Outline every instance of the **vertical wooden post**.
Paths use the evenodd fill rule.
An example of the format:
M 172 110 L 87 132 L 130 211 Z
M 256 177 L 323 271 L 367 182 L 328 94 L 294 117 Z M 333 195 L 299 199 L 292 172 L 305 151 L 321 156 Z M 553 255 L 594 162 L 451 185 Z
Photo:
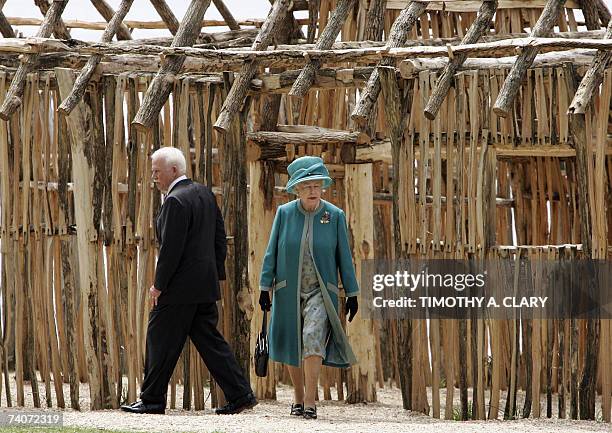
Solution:
M 10 338 L 14 331 L 14 320 L 11 310 L 13 309 L 15 288 L 14 281 L 15 272 L 14 267 L 14 256 L 13 251 L 15 243 L 10 232 L 11 213 L 13 197 L 11 193 L 11 176 L 14 152 L 10 149 L 8 137 L 8 124 L 0 121 L 0 191 L 2 202 L 0 222 L 2 243 L 0 253 L 2 264 L 2 286 L 1 290 L 2 296 L 2 316 L 5 324 L 0 344 L 2 352 L 2 369 L 5 377 L 7 406 L 12 406 L 12 398 L 9 383 L 8 359 Z M 0 103 L 4 99 L 6 88 L 6 72 L 1 72 L 0 77 Z
M 97 240 L 97 233 L 93 225 L 93 209 L 90 205 L 94 200 L 92 196 L 95 171 L 95 161 L 92 152 L 95 145 L 93 135 L 88 132 L 93 129 L 91 108 L 82 101 L 73 112 L 66 118 L 71 140 L 72 167 L 73 179 L 80 179 L 75 184 L 74 192 L 75 200 L 75 216 L 78 229 L 77 234 L 79 253 L 79 273 L 82 297 L 81 306 L 84 317 L 85 349 L 90 387 L 91 410 L 102 409 L 102 398 L 101 375 L 96 346 L 98 327 L 97 271 L 98 265 Z M 57 68 L 55 71 L 61 95 L 65 99 L 73 87 L 75 78 L 73 72 L 65 69 Z
M 227 233 L 234 241 L 228 246 L 227 269 L 227 283 L 232 302 L 224 308 L 224 314 L 229 314 L 230 332 L 225 334 L 228 338 L 238 362 L 248 379 L 250 378 L 250 323 L 253 312 L 252 296 L 249 290 L 248 263 L 247 199 L 246 195 L 247 177 L 246 155 L 242 150 L 242 145 L 246 140 L 246 120 L 251 104 L 247 97 L 244 108 L 231 124 L 230 133 L 225 135 L 224 141 L 222 169 L 223 177 L 223 202 L 222 209 Z
M 415 214 L 411 204 L 415 202 L 414 186 L 412 184 L 414 177 L 414 153 L 412 137 L 404 138 L 404 130 L 407 119 L 406 113 L 412 104 L 412 94 L 410 86 L 414 86 L 415 80 L 406 81 L 406 98 L 402 98 L 395 74 L 395 69 L 391 67 L 378 67 L 384 100 L 385 115 L 388 126 L 392 149 L 392 158 L 394 173 L 398 174 L 393 176 L 393 222 L 395 255 L 396 259 L 406 259 L 416 246 L 412 242 L 412 234 L 416 228 Z M 398 360 L 402 360 L 402 368 L 398 369 L 404 409 L 412 409 L 412 320 L 396 320 L 397 338 L 394 343 L 397 347 L 398 355 Z
M 254 298 L 254 310 L 251 322 L 251 328 L 250 349 L 254 349 L 257 336 L 261 329 L 261 323 L 263 315 L 257 301 L 259 294 L 259 277 L 263 260 L 275 213 L 274 192 L 274 171 L 270 163 L 259 161 L 248 162 L 249 170 L 249 183 L 250 187 L 248 216 L 249 254 L 249 279 Z M 251 381 L 256 391 L 257 399 L 276 399 L 276 392 L 274 366 L 272 362 L 268 366 L 268 375 L 264 378 L 257 377 L 254 373 L 254 366 L 251 361 Z
M 373 203 L 372 164 L 346 164 L 345 169 L 345 176 L 344 181 L 346 190 L 345 197 L 347 221 L 351 236 L 352 253 L 356 268 L 357 281 L 361 283 L 361 260 L 374 259 L 373 232 Z M 371 319 L 366 319 L 359 312 L 353 322 L 347 326 L 348 337 L 359 363 L 351 367 L 349 373 L 347 402 L 352 403 L 376 401 L 376 369 L 375 362 L 376 352 L 374 346 L 375 342 Z

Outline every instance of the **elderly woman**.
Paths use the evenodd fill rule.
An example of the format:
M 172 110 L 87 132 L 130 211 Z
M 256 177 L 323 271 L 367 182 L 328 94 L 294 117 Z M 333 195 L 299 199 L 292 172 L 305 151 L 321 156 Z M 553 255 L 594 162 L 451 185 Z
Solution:
M 331 184 L 332 180 L 321 158 L 305 156 L 297 159 L 288 166 L 290 179 L 286 187 L 287 191 L 298 195 L 298 199 L 278 207 L 263 263 L 260 281 L 260 306 L 265 312 L 272 307 L 269 335 L 269 351 L 271 359 L 288 365 L 290 376 L 294 386 L 294 402 L 291 407 L 291 415 L 317 419 L 315 401 L 321 364 L 337 367 L 347 367 L 357 362 L 344 332 L 338 314 L 338 270 L 347 298 L 347 308 L 350 323 L 358 310 L 357 295 L 359 291 L 349 245 L 345 215 L 342 210 L 321 198 L 322 190 Z M 273 302 L 270 301 L 269 292 L 273 292 Z

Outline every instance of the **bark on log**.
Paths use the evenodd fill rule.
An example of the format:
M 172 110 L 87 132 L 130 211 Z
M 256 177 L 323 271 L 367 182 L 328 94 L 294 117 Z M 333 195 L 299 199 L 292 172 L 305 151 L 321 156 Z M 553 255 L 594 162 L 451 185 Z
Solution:
M 408 38 L 410 32 L 417 20 L 425 11 L 427 6 L 425 2 L 417 1 L 412 1 L 406 7 L 392 25 L 387 43 L 385 48 L 395 48 L 403 46 Z M 376 68 L 371 76 L 356 105 L 351 115 L 353 120 L 362 125 L 366 123 L 369 116 L 381 90 L 380 79 Z M 390 58 L 384 58 L 380 61 L 378 66 L 395 66 L 395 60 Z
M 95 72 L 98 65 L 102 59 L 102 55 L 93 55 L 88 61 L 77 78 L 74 86 L 70 94 L 61 104 L 57 110 L 66 115 L 70 114 L 82 98 L 86 90 L 88 84 Z M 110 42 L 122 24 L 122 22 L 133 4 L 134 0 L 123 0 L 114 16 L 110 20 L 107 28 L 102 35 L 102 42 Z
M 112 7 L 104 0 L 90 0 L 94 6 L 103 17 L 106 21 L 110 23 L 113 18 L 116 14 Z M 132 36 L 130 31 L 128 27 L 124 24 L 120 23 L 118 28 L 116 32 L 118 40 L 132 40 Z
M 224 103 L 214 126 L 215 130 L 225 133 L 229 128 L 233 119 L 243 103 L 251 81 L 256 71 L 257 65 L 257 60 L 247 60 L 241 68 L 239 77 L 234 82 Z M 254 51 L 260 51 L 265 50 L 272 41 L 276 29 L 283 20 L 288 12 L 289 0 L 278 0 L 275 3 L 251 49 Z
M 264 66 L 274 68 L 304 65 L 307 56 L 311 59 L 319 59 L 322 63 L 331 64 L 350 62 L 375 62 L 386 58 L 403 59 L 417 57 L 427 57 L 454 56 L 460 54 L 466 54 L 479 57 L 509 55 L 532 48 L 545 52 L 579 48 L 584 49 L 612 49 L 612 41 L 603 39 L 539 37 L 525 37 L 472 44 L 449 47 L 422 45 L 389 49 L 377 47 L 370 43 L 370 47 L 324 50 L 287 48 L 274 50 L 265 50 L 223 49 L 217 50 L 183 46 L 155 46 L 136 43 L 111 43 L 72 41 L 69 45 L 55 39 L 44 38 L 0 39 L 0 52 L 9 53 L 13 52 L 30 54 L 37 53 L 69 52 L 74 54 L 101 55 L 125 54 L 134 56 L 145 55 L 155 55 L 165 58 L 169 56 L 185 56 L 208 60 L 209 65 L 208 70 L 233 68 L 243 65 L 245 61 L 262 60 L 266 62 Z M 601 37 L 606 32 L 600 32 Z
M 540 67 L 558 67 L 568 62 L 572 63 L 577 66 L 586 66 L 591 65 L 595 57 L 592 51 L 578 50 L 570 50 L 568 51 L 539 54 L 534 61 L 531 68 Z M 449 59 L 441 58 L 424 58 L 408 59 L 401 62 L 399 66 L 400 74 L 402 78 L 409 79 L 413 78 L 423 71 L 434 71 L 444 69 L 449 63 Z M 492 58 L 467 58 L 465 62 L 456 71 L 471 70 L 481 70 L 510 69 L 517 59 L 517 55 L 508 57 Z
M 467 54 L 461 54 L 455 56 L 451 59 L 438 79 L 427 104 L 424 110 L 425 117 L 431 120 L 434 120 L 451 86 L 451 83 L 458 68 L 464 63 L 467 58 Z M 462 41 L 461 44 L 471 44 L 476 43 L 481 36 L 490 31 L 491 22 L 499 4 L 497 0 L 484 0 L 478 13 L 477 18 L 470 27 Z
M 599 16 L 602 23 L 604 23 L 609 22 L 612 17 L 612 16 L 606 4 L 603 0 L 595 0 L 597 3 Z
M 298 39 L 305 39 L 304 35 L 301 28 L 302 25 L 308 25 L 309 18 L 299 20 L 294 17 L 293 12 L 292 6 L 294 2 L 290 1 L 288 5 L 288 13 L 285 20 L 283 20 L 282 28 L 282 32 L 275 32 L 278 36 L 279 39 L 285 40 L 285 43 L 290 43 L 291 40 Z M 274 6 L 276 0 L 269 0 L 270 4 Z M 265 20 L 262 24 L 262 29 L 265 22 Z M 308 10 L 308 7 L 305 9 Z
M 309 21 L 307 31 L 307 43 L 313 43 L 315 39 L 316 31 L 318 26 L 319 16 L 320 0 L 309 0 L 308 3 L 308 15 Z
M 388 50 L 377 47 L 350 49 L 316 50 L 303 50 L 290 48 L 273 50 L 248 50 L 238 49 L 214 50 L 191 47 L 164 47 L 134 44 L 124 45 L 113 43 L 105 44 L 97 42 L 91 43 L 80 42 L 74 47 L 69 47 L 53 40 L 36 40 L 30 39 L 26 41 L 10 40 L 0 45 L 0 50 L 7 52 L 33 52 L 32 46 L 42 46 L 35 49 L 50 52 L 70 50 L 82 54 L 119 54 L 172 56 L 179 55 L 207 59 L 211 65 L 209 69 L 240 65 L 247 61 L 258 60 L 266 61 L 265 67 L 283 67 L 304 65 L 306 57 L 319 60 L 323 63 L 334 64 L 348 62 L 373 62 L 388 58 L 397 59 L 411 58 L 416 56 L 431 57 L 449 56 L 449 47 L 433 46 L 417 46 L 397 48 Z M 600 39 L 585 39 L 539 38 L 528 37 L 516 39 L 507 39 L 493 42 L 479 43 L 452 47 L 452 57 L 461 54 L 484 56 L 510 55 L 519 50 L 525 51 L 530 48 L 545 52 L 577 48 L 588 49 L 612 49 L 612 42 Z
M 103 31 L 106 27 L 107 21 L 102 21 L 65 20 L 64 23 L 66 28 L 70 29 L 74 28 L 92 30 L 98 30 Z M 167 24 L 161 20 L 146 21 L 142 20 L 127 20 L 123 23 L 130 29 L 149 29 L 164 30 L 168 29 Z M 42 24 L 42 19 L 37 18 L 11 17 L 7 17 L 8 21 L 13 25 L 23 25 L 36 26 Z M 245 19 L 241 19 L 237 21 L 239 25 L 260 28 L 263 24 L 265 20 L 258 18 L 249 18 Z M 222 19 L 206 19 L 202 21 L 202 27 L 222 27 L 228 24 Z M 293 29 L 292 39 L 299 40 L 305 40 L 305 37 L 301 36 L 301 32 L 299 32 L 299 26 L 306 25 L 308 20 L 304 19 L 297 19 L 294 21 L 298 27 L 298 29 Z
M 577 0 L 580 6 L 585 20 L 585 24 L 588 30 L 600 29 L 599 13 L 597 1 L 589 0 Z
M 165 59 L 158 73 L 152 82 L 144 97 L 142 104 L 132 123 L 138 130 L 145 130 L 151 127 L 154 123 L 161 109 L 170 95 L 174 85 L 173 81 L 174 75 L 179 72 L 185 60 L 185 56 L 179 55 Z M 190 46 L 195 43 L 199 34 L 203 17 L 210 4 L 210 0 L 192 0 L 183 20 L 180 25 L 171 47 L 184 46 Z
M 512 109 L 512 105 L 521 84 L 525 77 L 527 70 L 531 65 L 539 51 L 537 47 L 526 47 L 519 56 L 515 64 L 510 71 L 501 89 L 493 109 L 496 114 L 501 117 L 508 117 Z M 540 17 L 534 27 L 531 33 L 531 37 L 543 37 L 550 34 L 558 20 L 559 15 L 565 3 L 565 0 L 548 0 L 546 5 Z
M 355 4 L 355 0 L 340 0 L 335 9 L 328 23 L 319 38 L 314 49 L 321 50 L 325 50 L 330 49 L 340 32 L 349 12 Z M 300 98 L 304 97 L 313 83 L 317 72 L 321 66 L 321 62 L 316 59 L 311 61 L 305 67 L 300 74 L 289 93 L 290 96 L 294 96 Z
M 568 110 L 568 114 L 584 114 L 587 106 L 592 101 L 594 93 L 598 89 L 604 78 L 604 70 L 612 58 L 612 50 L 599 50 L 596 55 L 591 66 L 583 78 L 570 106 Z M 610 20 L 604 39 L 612 39 L 612 20 Z
M 293 3 L 291 10 L 292 12 L 295 11 L 305 11 L 309 10 L 309 8 L 311 1 L 309 0 L 294 0 Z
M 241 28 L 233 16 L 231 12 L 224 3 L 223 0 L 212 0 L 215 6 L 231 30 L 240 30 Z
M 62 39 L 66 40 L 71 38 L 70 33 L 67 28 L 62 19 L 60 13 L 60 17 L 57 21 L 54 26 L 53 33 L 58 39 Z M 58 0 L 34 0 L 35 3 L 39 8 L 43 16 L 47 17 L 46 16 L 52 4 Z M 49 1 L 52 1 L 50 6 Z
M 37 62 L 39 56 L 38 54 L 27 55 L 23 62 L 19 67 L 12 81 L 1 108 L 0 109 L 0 116 L 3 120 L 8 121 L 12 113 L 14 113 L 21 104 L 25 86 L 25 82 L 27 75 L 32 69 Z M 53 2 L 51 6 L 48 10 L 44 20 L 36 35 L 38 37 L 46 38 L 50 37 L 69 0 L 59 0 Z
M 247 134 L 247 138 L 252 141 L 261 144 L 283 146 L 287 144 L 317 144 L 340 143 L 351 143 L 362 144 L 369 143 L 369 137 L 363 132 L 340 131 L 323 128 L 311 127 L 302 132 L 289 132 L 291 129 L 278 126 L 279 131 L 260 131 Z
M 16 36 L 13 29 L 11 25 L 6 18 L 6 17 L 3 12 L 0 11 L 0 32 L 4 38 L 13 38 Z
M 178 31 L 180 26 L 178 21 L 171 9 L 164 0 L 151 0 L 152 4 L 162 19 L 167 26 L 172 35 L 176 35 Z
M 366 26 L 363 39 L 371 41 L 381 41 L 383 36 L 384 26 L 384 22 L 387 0 L 372 0 L 366 18 Z

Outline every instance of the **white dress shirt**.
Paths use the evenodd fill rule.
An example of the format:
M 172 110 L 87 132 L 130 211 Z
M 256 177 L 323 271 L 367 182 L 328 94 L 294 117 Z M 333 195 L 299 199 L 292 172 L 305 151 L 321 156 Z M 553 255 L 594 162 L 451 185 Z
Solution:
M 186 175 L 182 175 L 175 179 L 170 185 L 166 194 L 166 196 L 168 195 L 176 184 L 181 181 L 187 179 Z

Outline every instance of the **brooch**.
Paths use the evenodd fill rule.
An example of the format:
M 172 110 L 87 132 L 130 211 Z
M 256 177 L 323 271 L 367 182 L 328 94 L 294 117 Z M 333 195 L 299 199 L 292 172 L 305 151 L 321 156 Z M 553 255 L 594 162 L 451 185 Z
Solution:
M 330 221 L 330 213 L 327 211 L 325 211 L 322 216 L 320 222 L 322 224 L 328 224 Z

